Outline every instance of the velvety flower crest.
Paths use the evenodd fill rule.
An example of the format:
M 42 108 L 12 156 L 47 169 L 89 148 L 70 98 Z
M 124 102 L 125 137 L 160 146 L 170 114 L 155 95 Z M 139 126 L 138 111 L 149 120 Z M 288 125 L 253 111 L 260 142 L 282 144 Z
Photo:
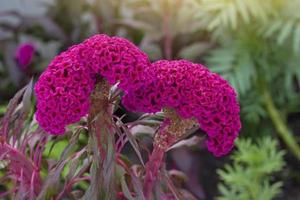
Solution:
M 46 131 L 53 134 L 61 134 L 65 132 L 65 126 L 78 121 L 88 112 L 90 104 L 89 97 L 94 88 L 98 76 L 104 77 L 111 84 L 119 83 L 119 88 L 123 89 L 126 94 L 130 90 L 134 89 L 140 85 L 145 79 L 142 73 L 145 68 L 151 66 L 147 56 L 142 52 L 132 43 L 124 39 L 117 37 L 109 37 L 105 35 L 95 35 L 86 40 L 82 43 L 71 47 L 66 51 L 55 57 L 44 72 L 40 77 L 35 86 L 35 90 L 37 99 L 37 107 L 36 118 L 42 128 Z
M 149 112 L 156 112 L 164 108 L 171 108 L 176 110 L 180 117 L 184 119 L 194 118 L 197 119 L 202 130 L 206 132 L 208 136 L 206 143 L 209 150 L 217 156 L 221 156 L 228 153 L 232 148 L 236 137 L 237 137 L 241 127 L 239 115 L 239 105 L 236 98 L 236 93 L 229 83 L 220 76 L 211 72 L 203 65 L 197 64 L 184 60 L 172 61 L 163 60 L 153 63 L 149 70 L 148 74 L 152 75 L 144 85 L 123 98 L 123 105 L 130 110 Z

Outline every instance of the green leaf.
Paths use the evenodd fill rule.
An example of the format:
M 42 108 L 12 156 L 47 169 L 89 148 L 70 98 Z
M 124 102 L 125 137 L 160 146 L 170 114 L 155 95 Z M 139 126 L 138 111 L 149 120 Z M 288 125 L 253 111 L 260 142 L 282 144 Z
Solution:
M 277 141 L 268 137 L 260 140 L 255 144 L 249 139 L 238 139 L 236 143 L 237 147 L 237 151 L 231 156 L 234 162 L 230 165 L 225 165 L 224 169 L 216 170 L 222 181 L 218 186 L 221 196 L 217 199 L 243 199 L 247 200 L 250 199 L 271 200 L 279 193 L 282 185 L 281 182 L 277 182 L 270 186 L 272 178 L 271 174 L 282 169 L 284 165 L 283 157 L 285 153 L 276 149 L 278 145 Z
M 294 31 L 293 44 L 293 48 L 295 52 L 299 52 L 300 48 L 300 26 L 299 24 L 295 27 Z
M 277 43 L 281 45 L 282 45 L 291 34 L 294 26 L 294 22 L 293 21 L 289 21 L 281 28 L 281 32 L 280 30 L 277 40 Z

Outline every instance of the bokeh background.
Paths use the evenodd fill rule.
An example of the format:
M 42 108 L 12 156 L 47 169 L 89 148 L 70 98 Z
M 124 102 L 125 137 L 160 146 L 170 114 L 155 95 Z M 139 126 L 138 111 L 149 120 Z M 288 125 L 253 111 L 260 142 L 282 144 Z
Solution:
M 184 186 L 200 199 L 212 199 L 216 198 L 232 200 L 237 199 L 289 199 L 294 200 L 300 199 L 300 49 L 300 0 L 135 0 L 0 0 L 0 116 L 4 113 L 9 100 L 19 89 L 29 82 L 32 77 L 36 80 L 52 58 L 60 52 L 94 34 L 99 33 L 122 36 L 132 41 L 148 54 L 152 61 L 160 59 L 186 59 L 204 64 L 227 79 L 237 90 L 241 107 L 241 115 L 243 127 L 237 147 L 231 155 L 221 158 L 216 158 L 209 154 L 201 141 L 196 142 L 192 140 L 169 152 L 167 159 L 167 167 L 184 171 L 187 180 Z M 15 52 L 25 43 L 31 44 L 34 48 L 33 56 L 27 66 L 21 66 Z M 128 113 L 128 120 L 135 117 Z M 124 109 L 119 113 L 126 113 Z

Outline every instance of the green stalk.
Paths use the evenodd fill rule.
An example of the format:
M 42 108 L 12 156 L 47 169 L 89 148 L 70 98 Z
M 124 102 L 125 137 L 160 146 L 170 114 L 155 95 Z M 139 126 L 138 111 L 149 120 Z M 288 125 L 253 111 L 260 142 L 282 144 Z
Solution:
M 276 129 L 278 134 L 287 146 L 288 148 L 294 155 L 299 161 L 300 159 L 300 148 L 290 131 L 285 121 L 280 114 L 279 110 L 277 109 L 269 92 L 265 86 L 265 83 L 262 92 L 266 108 L 269 115 Z

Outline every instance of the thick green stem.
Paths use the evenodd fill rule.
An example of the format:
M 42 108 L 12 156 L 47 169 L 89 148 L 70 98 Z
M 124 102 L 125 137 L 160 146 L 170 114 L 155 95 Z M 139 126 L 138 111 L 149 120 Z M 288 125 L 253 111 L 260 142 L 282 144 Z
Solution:
M 262 92 L 263 92 L 263 95 L 267 111 L 277 131 L 277 132 L 283 141 L 284 141 L 288 148 L 294 155 L 299 161 L 300 159 L 300 148 L 296 141 L 291 134 L 288 128 L 286 123 L 280 114 L 279 110 L 275 107 L 273 100 L 270 94 L 266 88 L 264 88 Z

